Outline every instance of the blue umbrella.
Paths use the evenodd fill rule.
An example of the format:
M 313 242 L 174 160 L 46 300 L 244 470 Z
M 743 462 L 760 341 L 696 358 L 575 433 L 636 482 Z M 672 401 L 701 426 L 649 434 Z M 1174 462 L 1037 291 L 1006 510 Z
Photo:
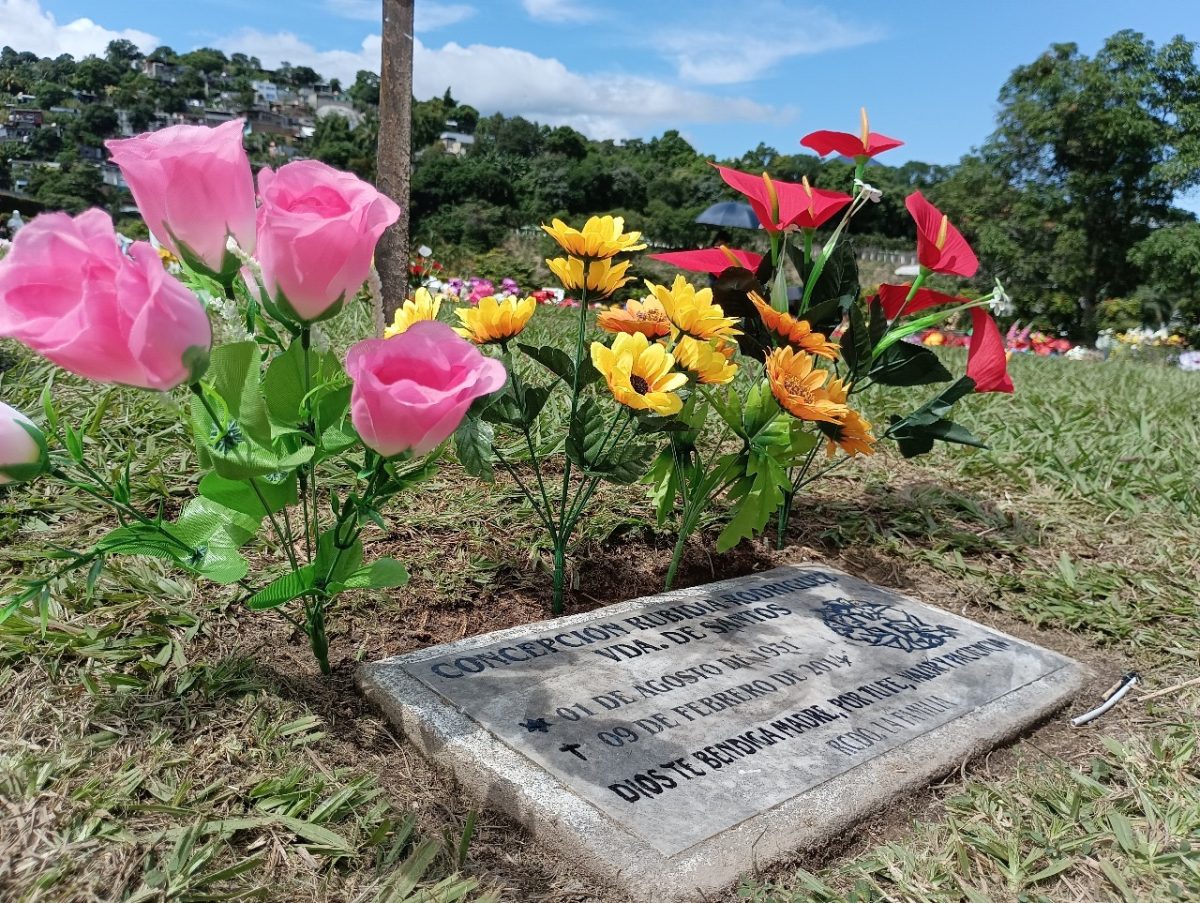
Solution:
M 744 228 L 753 229 L 761 227 L 759 221 L 751 206 L 746 203 L 731 201 L 717 203 L 709 207 L 696 217 L 694 222 L 723 227 Z

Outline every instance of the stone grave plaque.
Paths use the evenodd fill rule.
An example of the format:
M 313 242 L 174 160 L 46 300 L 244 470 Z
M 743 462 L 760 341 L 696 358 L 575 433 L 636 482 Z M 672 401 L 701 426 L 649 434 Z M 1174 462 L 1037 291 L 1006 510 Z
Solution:
M 1081 684 L 1087 672 L 1068 658 L 824 566 L 792 566 L 463 640 L 362 667 L 359 680 L 364 689 L 424 752 L 450 768 L 480 801 L 496 806 L 639 900 L 672 901 L 714 891 L 789 851 L 815 846 L 915 788 L 999 743 L 1061 706 Z

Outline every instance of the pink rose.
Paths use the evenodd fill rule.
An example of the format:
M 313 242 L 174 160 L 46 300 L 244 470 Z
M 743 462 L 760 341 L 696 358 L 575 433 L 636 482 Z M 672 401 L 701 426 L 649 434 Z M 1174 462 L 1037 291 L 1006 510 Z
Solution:
M 46 443 L 42 434 L 26 416 L 0 401 L 0 485 L 31 480 L 45 470 L 47 459 Z
M 342 302 L 356 294 L 368 277 L 376 244 L 383 231 L 399 218 L 400 208 L 368 183 L 317 161 L 308 160 L 286 164 L 276 172 L 265 168 L 258 173 L 259 191 L 262 203 L 258 211 L 258 254 L 266 290 L 284 312 L 306 323 L 336 314 Z
M 351 397 L 351 419 L 365 445 L 387 458 L 409 450 L 420 456 L 435 448 L 456 430 L 473 400 L 502 388 L 508 373 L 500 362 L 484 355 L 473 344 L 457 336 L 448 325 L 435 321 L 419 321 L 392 339 L 370 339 L 358 342 L 347 352 L 346 369 L 354 384 Z
M 244 121 L 239 119 L 214 127 L 179 125 L 125 139 L 106 141 L 106 145 L 120 169 L 149 228 L 158 241 L 190 264 L 198 263 L 214 274 L 230 274 L 238 262 L 225 248 L 230 234 L 247 254 L 253 253 L 255 238 L 255 204 L 253 178 L 242 140 Z
M 110 216 L 94 208 L 73 219 L 65 213 L 41 214 L 18 232 L 11 251 L 0 263 L 0 337 L 12 337 L 58 365 L 88 379 L 164 391 L 197 379 L 204 371 L 213 339 L 207 313 L 194 295 L 166 272 L 156 251 L 148 242 L 133 243 L 130 258 L 120 252 Z

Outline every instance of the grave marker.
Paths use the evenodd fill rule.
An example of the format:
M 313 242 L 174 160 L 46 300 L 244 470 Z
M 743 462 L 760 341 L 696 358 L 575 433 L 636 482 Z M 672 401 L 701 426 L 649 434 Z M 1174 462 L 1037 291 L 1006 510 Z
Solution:
M 450 767 L 479 800 L 497 806 L 601 876 L 624 886 L 635 898 L 662 903 L 716 890 L 789 851 L 818 845 L 879 808 L 1004 740 L 1061 706 L 1082 683 L 1086 671 L 1070 659 L 821 565 L 792 567 L 624 603 L 588 613 L 483 635 L 362 667 L 361 686 L 426 754 Z

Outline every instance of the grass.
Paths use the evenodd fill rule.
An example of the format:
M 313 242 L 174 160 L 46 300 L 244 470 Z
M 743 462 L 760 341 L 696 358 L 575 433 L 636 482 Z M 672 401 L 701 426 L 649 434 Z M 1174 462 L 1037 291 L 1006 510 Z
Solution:
M 25 901 L 124 900 L 481 900 L 615 900 L 571 872 L 493 811 L 474 815 L 452 785 L 421 762 L 354 693 L 349 676 L 354 662 L 536 617 L 548 598 L 543 547 L 512 486 L 471 481 L 451 461 L 426 489 L 400 499 L 370 543 L 408 563 L 414 579 L 402 592 L 361 596 L 334 624 L 335 677 L 319 679 L 301 639 L 281 618 L 245 612 L 230 593 L 199 584 L 153 560 L 113 561 L 90 591 L 83 577 L 61 580 L 45 613 L 25 612 L 0 628 L 0 898 Z M 891 451 L 836 471 L 802 500 L 782 559 L 760 543 L 711 559 L 696 542 L 688 555 L 690 583 L 815 554 L 855 572 L 1081 656 L 1107 678 L 1137 667 L 1145 681 L 1132 698 L 1092 727 L 1074 732 L 1059 722 L 951 777 L 924 796 L 865 824 L 836 850 L 818 851 L 746 882 L 731 898 L 769 903 L 906 900 L 1200 900 L 1200 768 L 1195 750 L 1200 686 L 1142 698 L 1197 674 L 1200 488 L 1200 378 L 1137 363 L 1015 359 L 1016 396 L 969 398 L 956 416 L 993 446 L 987 451 L 947 448 L 907 463 Z M 55 391 L 63 416 L 87 426 L 89 456 L 116 469 L 134 447 L 136 503 L 179 505 L 191 494 L 191 454 L 174 401 L 122 389 L 110 393 L 60 375 Z M 670 538 L 657 532 L 637 487 L 606 487 L 573 559 L 577 606 L 653 591 L 669 556 Z M 0 492 L 0 592 L 19 575 L 45 572 L 44 552 L 50 544 L 81 545 L 111 523 L 94 503 L 45 481 Z M 0 398 L 32 411 L 51 368 L 8 347 L 0 353 Z M 570 324 L 572 314 L 543 311 L 528 336 L 536 342 Z M 899 398 L 869 397 L 874 421 L 920 398 L 914 389 Z M 105 414 L 88 418 L 101 397 Z

